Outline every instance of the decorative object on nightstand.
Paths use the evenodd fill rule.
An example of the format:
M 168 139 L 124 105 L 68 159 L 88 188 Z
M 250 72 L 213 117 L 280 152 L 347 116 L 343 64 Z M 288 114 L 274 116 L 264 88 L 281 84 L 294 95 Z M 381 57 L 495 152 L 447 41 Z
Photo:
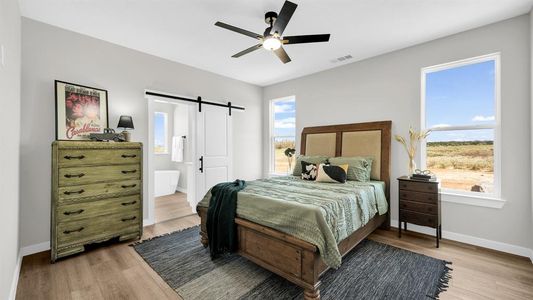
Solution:
M 51 261 L 55 262 L 59 258 L 84 251 L 87 244 L 102 242 L 117 237 L 121 240 L 138 239 L 142 236 L 142 222 L 143 218 L 142 209 L 142 143 L 110 143 L 86 141 L 55 141 L 52 145 L 52 186 L 51 219 Z
M 402 227 L 402 221 L 404 224 L 404 230 L 407 230 L 407 223 L 411 223 L 424 226 L 435 228 L 436 232 L 436 247 L 439 248 L 439 241 L 442 237 L 441 216 L 441 200 L 439 190 L 439 182 L 436 180 L 422 180 L 412 179 L 407 176 L 398 177 L 399 189 L 399 212 L 398 223 L 399 236 L 401 239 Z
M 129 142 L 131 141 L 131 133 L 128 131 L 126 130 L 130 129 L 133 130 L 134 128 L 133 122 L 131 116 L 121 115 L 119 121 L 117 128 L 122 128 L 123 130 L 122 134 L 124 135 L 126 141 Z
M 410 125 L 409 132 L 409 145 L 403 137 L 399 135 L 395 135 L 395 139 L 403 145 L 408 155 L 409 159 L 409 163 L 408 167 L 409 171 L 409 175 L 414 174 L 416 167 L 415 157 L 416 153 L 417 147 L 420 141 L 426 138 L 431 132 L 431 130 L 424 130 L 419 132 L 415 132 L 413 128 Z

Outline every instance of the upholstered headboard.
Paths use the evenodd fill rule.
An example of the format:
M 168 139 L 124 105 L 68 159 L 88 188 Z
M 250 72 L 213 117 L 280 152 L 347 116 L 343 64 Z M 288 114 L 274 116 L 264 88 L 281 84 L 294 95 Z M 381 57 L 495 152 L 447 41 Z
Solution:
M 379 122 L 373 122 L 349 124 L 324 126 L 308 127 L 304 128 L 302 132 L 300 153 L 307 155 L 343 156 L 345 157 L 356 156 L 372 157 L 373 161 L 371 178 L 377 180 L 384 181 L 386 185 L 386 195 L 388 200 L 390 196 L 390 165 L 391 133 L 391 121 L 381 121 Z

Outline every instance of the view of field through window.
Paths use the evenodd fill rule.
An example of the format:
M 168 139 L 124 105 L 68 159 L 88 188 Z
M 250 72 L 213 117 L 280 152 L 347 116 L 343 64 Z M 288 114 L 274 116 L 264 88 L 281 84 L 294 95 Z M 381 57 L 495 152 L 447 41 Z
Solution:
M 295 162 L 295 156 L 288 157 L 286 153 L 290 152 L 286 149 L 295 149 L 295 101 L 293 97 L 280 100 L 274 100 L 272 103 L 273 123 L 271 144 L 273 148 L 273 162 L 272 170 L 274 174 L 285 175 L 291 172 Z
M 490 60 L 453 67 L 425 74 L 426 78 L 426 127 L 432 129 L 426 143 L 426 168 L 436 175 L 441 182 L 442 188 L 461 191 L 485 193 L 493 193 L 495 188 L 494 183 L 494 140 L 496 124 L 495 85 L 495 60 Z

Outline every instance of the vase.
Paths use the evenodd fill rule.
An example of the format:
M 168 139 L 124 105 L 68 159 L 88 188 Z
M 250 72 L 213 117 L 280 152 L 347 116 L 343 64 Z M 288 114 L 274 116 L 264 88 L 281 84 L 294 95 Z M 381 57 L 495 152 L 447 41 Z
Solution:
M 416 163 L 413 156 L 412 158 L 410 158 L 408 167 L 409 173 L 409 175 L 411 175 L 415 173 L 416 165 Z

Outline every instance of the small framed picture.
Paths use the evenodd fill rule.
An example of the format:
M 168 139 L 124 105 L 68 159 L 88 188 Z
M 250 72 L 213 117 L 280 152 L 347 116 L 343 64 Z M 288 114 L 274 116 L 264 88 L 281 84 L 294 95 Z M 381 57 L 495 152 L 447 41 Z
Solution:
M 108 95 L 106 90 L 99 89 L 71 83 L 56 80 L 55 83 L 56 110 L 56 140 L 89 140 L 89 133 L 104 133 L 104 128 L 108 128 Z

